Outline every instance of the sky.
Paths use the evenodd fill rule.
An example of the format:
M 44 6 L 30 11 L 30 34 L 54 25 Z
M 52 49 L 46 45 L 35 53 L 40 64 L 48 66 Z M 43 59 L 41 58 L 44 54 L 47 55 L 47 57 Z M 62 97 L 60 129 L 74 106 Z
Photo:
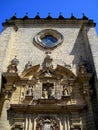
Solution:
M 50 12 L 51 16 L 54 18 L 58 17 L 60 12 L 62 12 L 62 15 L 66 18 L 70 18 L 71 14 L 72 13 L 73 13 L 75 17 L 79 18 L 83 18 L 82 17 L 83 12 L 89 19 L 93 19 L 96 24 L 97 24 L 96 27 L 97 35 L 98 33 L 98 0 L 0 0 L 0 33 L 2 30 L 2 22 L 6 21 L 4 20 L 6 19 L 10 19 L 16 12 L 16 16 L 19 18 L 21 18 L 25 16 L 26 12 L 28 12 L 28 16 L 31 18 L 34 18 L 38 12 L 40 13 L 40 17 L 44 18 L 47 17 L 49 12 Z

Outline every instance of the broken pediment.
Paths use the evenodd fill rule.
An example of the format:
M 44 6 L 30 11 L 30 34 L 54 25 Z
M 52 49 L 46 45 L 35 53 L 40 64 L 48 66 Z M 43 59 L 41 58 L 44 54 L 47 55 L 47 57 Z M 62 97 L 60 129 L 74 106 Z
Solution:
M 21 77 L 24 78 L 30 78 L 28 77 L 34 78 L 32 77 L 41 79 L 45 78 L 49 78 L 52 79 L 50 78 L 57 79 L 61 79 L 67 77 L 67 78 L 71 78 L 75 79 L 75 75 L 70 71 L 72 70 L 68 70 L 70 69 L 64 67 L 60 65 L 59 66 L 58 64 L 56 69 L 51 68 L 47 68 L 47 69 L 43 67 L 42 69 L 39 64 L 38 65 L 32 66 L 32 67 L 27 69 L 22 72 Z
M 21 75 L 20 77 L 24 78 L 28 78 L 28 77 L 32 76 L 37 73 L 40 67 L 39 63 L 38 65 L 33 66 L 27 69 L 24 69 L 24 70 Z

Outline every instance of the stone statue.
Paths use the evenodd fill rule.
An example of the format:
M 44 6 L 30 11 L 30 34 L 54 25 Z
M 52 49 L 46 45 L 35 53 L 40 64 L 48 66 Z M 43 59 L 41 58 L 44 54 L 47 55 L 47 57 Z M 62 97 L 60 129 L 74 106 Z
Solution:
M 48 99 L 48 93 L 46 89 L 45 88 L 42 92 L 42 98 L 47 99 Z
M 55 98 L 55 93 L 53 88 L 51 87 L 50 86 L 48 93 L 48 98 L 52 99 Z
M 68 96 L 69 94 L 68 90 L 68 86 L 66 85 L 64 85 L 63 88 L 63 96 Z
M 33 90 L 32 86 L 28 85 L 30 86 L 26 86 L 26 96 L 33 96 Z
M 9 66 L 8 65 L 8 69 L 7 72 L 12 73 L 16 73 L 18 71 L 17 66 L 19 62 L 19 61 L 16 57 L 15 55 L 15 58 L 11 60 L 11 62 Z
M 25 70 L 26 70 L 32 67 L 32 64 L 29 60 L 28 62 L 25 66 Z
M 43 64 L 43 68 L 47 70 L 48 69 L 54 68 L 53 67 L 52 63 L 53 59 L 49 57 L 51 56 L 47 55 L 44 60 Z
M 67 96 L 71 95 L 72 91 L 72 84 L 70 82 L 69 84 L 65 84 L 63 87 L 63 96 Z
M 69 83 L 68 90 L 68 94 L 71 95 L 73 88 L 72 84 L 73 85 L 72 83 Z

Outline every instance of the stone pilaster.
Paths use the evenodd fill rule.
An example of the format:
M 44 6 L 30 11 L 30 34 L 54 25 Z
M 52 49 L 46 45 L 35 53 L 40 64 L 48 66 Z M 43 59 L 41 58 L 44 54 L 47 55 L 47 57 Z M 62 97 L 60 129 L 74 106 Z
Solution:
M 92 103 L 91 99 L 92 95 L 92 91 L 90 85 L 89 86 L 89 81 L 92 75 L 89 73 L 87 73 L 86 69 L 84 72 L 84 69 L 86 67 L 84 66 L 81 67 L 84 67 L 84 68 L 82 68 L 83 70 L 83 71 L 79 73 L 78 78 L 79 76 L 79 80 L 81 80 L 83 87 L 82 85 L 82 90 L 85 101 L 86 101 L 87 109 L 86 113 L 87 113 L 86 117 L 87 123 L 87 129 L 90 130 L 96 130 L 94 119 L 94 115 L 92 107 Z

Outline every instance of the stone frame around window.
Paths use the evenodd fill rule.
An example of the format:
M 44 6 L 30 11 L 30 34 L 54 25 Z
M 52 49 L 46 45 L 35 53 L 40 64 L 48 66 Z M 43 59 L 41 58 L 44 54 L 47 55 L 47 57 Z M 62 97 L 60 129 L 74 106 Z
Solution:
M 46 29 L 44 30 L 43 30 L 37 34 L 35 36 L 33 39 L 33 41 L 34 45 L 35 45 L 42 48 L 47 49 L 52 49 L 50 50 L 54 49 L 60 45 L 61 45 L 62 41 L 63 43 L 64 38 L 62 34 L 56 30 L 52 29 Z M 45 37 L 46 36 L 48 36 L 49 35 L 55 38 L 56 39 L 57 39 L 56 43 L 54 45 L 50 46 L 45 45 L 43 44 L 41 39 Z

